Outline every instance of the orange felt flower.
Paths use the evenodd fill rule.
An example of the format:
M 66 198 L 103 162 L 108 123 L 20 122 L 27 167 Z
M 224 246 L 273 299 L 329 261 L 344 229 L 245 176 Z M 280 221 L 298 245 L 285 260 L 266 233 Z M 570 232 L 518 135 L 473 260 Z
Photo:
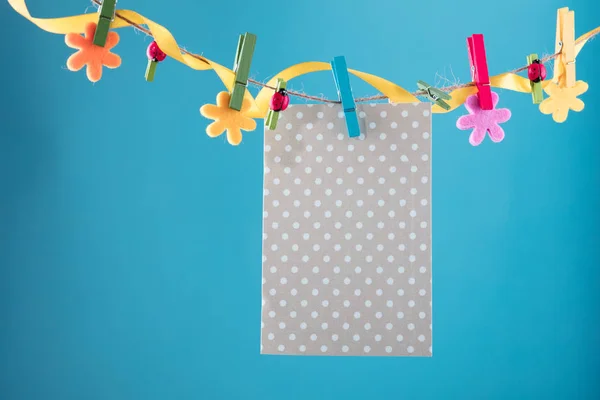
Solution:
M 107 39 L 104 47 L 97 46 L 93 44 L 93 40 L 97 24 L 92 22 L 85 26 L 85 37 L 75 33 L 70 33 L 65 36 L 65 41 L 67 46 L 79 50 L 70 56 L 67 61 L 67 66 L 70 71 L 78 71 L 87 65 L 86 72 L 88 79 L 92 82 L 96 82 L 100 80 L 102 76 L 102 66 L 113 69 L 121 66 L 121 58 L 117 55 L 109 51 L 119 43 L 119 37 L 118 33 L 112 31 L 108 33 Z
M 204 117 L 215 120 L 206 129 L 207 135 L 212 138 L 219 136 L 225 131 L 227 131 L 227 140 L 232 145 L 238 145 L 242 139 L 242 135 L 241 130 L 248 131 L 252 131 L 256 129 L 256 121 L 244 115 L 251 107 L 251 102 L 245 97 L 240 111 L 229 108 L 230 94 L 227 92 L 220 92 L 217 96 L 217 105 L 205 105 L 200 108 L 200 112 Z

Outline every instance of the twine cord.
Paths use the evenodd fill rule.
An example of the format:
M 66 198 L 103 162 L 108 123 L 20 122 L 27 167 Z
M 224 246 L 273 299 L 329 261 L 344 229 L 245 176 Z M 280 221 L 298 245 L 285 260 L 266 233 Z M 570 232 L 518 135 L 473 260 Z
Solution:
M 341 104 L 340 100 L 332 100 L 321 97 L 313 96 L 287 89 L 286 91 L 288 95 L 323 103 Z M 123 16 L 117 11 L 114 16 L 126 22 L 136 30 L 143 33 L 148 37 L 153 38 L 151 31 L 141 25 L 137 24 Z M 356 103 L 361 103 L 379 100 L 388 100 L 387 96 L 382 94 L 373 96 L 357 98 L 355 100 Z M 448 93 L 458 89 L 475 86 L 473 82 L 463 84 L 455 85 L 438 89 L 444 92 Z M 190 52 L 182 47 L 179 47 L 180 52 L 207 64 L 209 64 L 204 57 Z M 271 86 L 259 81 L 252 79 L 248 79 L 249 83 L 258 87 L 271 89 L 276 91 L 276 87 Z M 558 53 L 547 55 L 539 60 L 542 64 L 555 59 L 560 55 L 560 50 Z M 529 66 L 523 66 L 507 72 L 514 74 L 527 70 Z M 411 93 L 414 96 L 426 96 L 429 94 L 424 90 L 419 90 Z M 576 44 L 583 40 L 589 40 L 599 34 L 600 32 L 596 32 L 585 39 L 581 38 L 575 41 Z M 95 6 L 99 6 L 103 3 L 99 0 L 90 0 Z

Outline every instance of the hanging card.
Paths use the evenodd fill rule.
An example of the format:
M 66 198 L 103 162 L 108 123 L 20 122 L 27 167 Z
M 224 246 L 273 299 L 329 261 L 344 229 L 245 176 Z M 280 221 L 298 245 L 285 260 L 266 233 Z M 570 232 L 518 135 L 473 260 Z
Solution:
M 292 105 L 281 116 L 275 131 L 265 131 L 264 171 L 263 260 L 261 354 L 287 355 L 431 356 L 431 106 L 427 103 L 411 104 L 374 104 L 357 106 L 362 135 L 358 138 L 349 138 L 341 105 Z

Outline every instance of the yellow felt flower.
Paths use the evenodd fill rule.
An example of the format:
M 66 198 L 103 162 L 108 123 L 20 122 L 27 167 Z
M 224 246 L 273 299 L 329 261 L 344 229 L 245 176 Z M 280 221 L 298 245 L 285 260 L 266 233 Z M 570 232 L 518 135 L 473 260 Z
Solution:
M 549 97 L 542 101 L 539 107 L 540 111 L 544 114 L 552 114 L 554 121 L 560 123 L 564 122 L 567 118 L 569 110 L 572 110 L 578 112 L 582 111 L 584 107 L 584 102 L 576 97 L 579 96 L 588 90 L 588 84 L 583 81 L 577 81 L 575 85 L 571 88 L 563 87 L 559 87 L 556 83 L 552 82 L 546 86 L 545 91 L 549 96 Z
M 211 104 L 202 106 L 200 110 L 201 115 L 209 119 L 215 120 L 206 129 L 207 135 L 212 138 L 219 136 L 225 131 L 227 131 L 227 140 L 232 145 L 238 145 L 242 139 L 242 135 L 241 130 L 248 131 L 252 131 L 256 129 L 256 121 L 244 115 L 251 107 L 251 102 L 245 98 L 240 111 L 229 108 L 230 94 L 227 92 L 220 92 L 217 96 L 216 106 Z

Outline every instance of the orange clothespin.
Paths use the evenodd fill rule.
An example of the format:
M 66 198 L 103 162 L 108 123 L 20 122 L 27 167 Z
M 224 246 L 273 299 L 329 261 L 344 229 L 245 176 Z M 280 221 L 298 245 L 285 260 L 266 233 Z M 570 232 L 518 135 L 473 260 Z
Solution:
M 575 55 L 575 32 L 574 19 L 575 15 L 573 10 L 569 11 L 569 7 L 565 7 L 558 10 L 557 15 L 557 20 L 556 43 L 555 53 L 559 54 L 555 60 L 554 69 L 554 82 L 560 87 L 572 88 L 576 82 Z

